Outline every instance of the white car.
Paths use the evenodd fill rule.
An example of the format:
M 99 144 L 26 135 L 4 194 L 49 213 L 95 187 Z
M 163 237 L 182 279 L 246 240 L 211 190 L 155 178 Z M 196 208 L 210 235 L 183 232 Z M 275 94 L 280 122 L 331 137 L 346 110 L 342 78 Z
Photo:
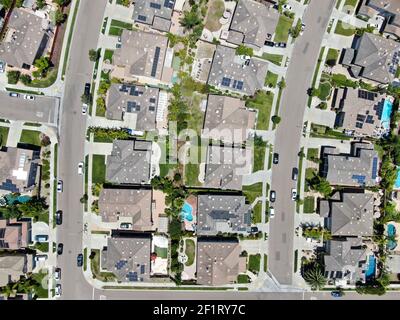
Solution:
M 27 100 L 35 100 L 35 97 L 31 95 L 24 95 L 24 99 Z
M 54 274 L 54 279 L 57 281 L 61 280 L 61 270 L 60 268 L 56 268 Z
M 82 115 L 86 115 L 87 114 L 88 106 L 87 104 L 83 104 L 82 107 Z
M 132 227 L 132 223 L 121 223 L 120 226 L 121 229 L 131 229 Z
M 59 192 L 59 193 L 63 191 L 63 184 L 62 180 L 58 180 L 57 185 L 57 192 Z
M 275 214 L 274 212 L 274 208 L 272 207 L 271 206 L 269 211 L 270 213 L 270 218 L 274 218 Z
M 296 200 L 297 198 L 297 189 L 293 188 L 292 187 L 291 194 L 292 200 Z
M 282 7 L 283 10 L 292 10 L 292 7 L 288 4 L 284 4 Z
M 78 164 L 78 173 L 79 175 L 83 175 L 84 171 L 84 164 L 85 163 L 81 162 Z
M 60 297 L 62 293 L 61 284 L 57 284 L 55 287 L 55 295 L 56 297 Z
M 4 73 L 5 71 L 5 63 L 2 61 L 0 61 L 0 73 Z

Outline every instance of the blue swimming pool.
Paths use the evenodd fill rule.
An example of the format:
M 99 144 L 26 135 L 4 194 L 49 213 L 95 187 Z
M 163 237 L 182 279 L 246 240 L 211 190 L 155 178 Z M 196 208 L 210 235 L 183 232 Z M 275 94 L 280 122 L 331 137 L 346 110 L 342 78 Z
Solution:
M 368 261 L 368 267 L 365 274 L 366 276 L 366 280 L 370 280 L 370 279 L 375 277 L 376 265 L 376 257 L 374 255 L 370 255 Z
M 185 201 L 183 207 L 182 206 L 181 216 L 182 220 L 186 220 L 190 222 L 193 220 L 193 214 L 192 216 L 193 209 L 191 205 Z
M 392 101 L 388 98 L 387 98 L 384 103 L 383 109 L 382 111 L 381 122 L 382 126 L 386 129 L 390 129 L 390 122 L 392 111 L 393 105 Z
M 397 245 L 397 241 L 394 238 L 396 234 L 396 229 L 394 225 L 393 224 L 389 224 L 387 228 L 387 232 L 389 240 L 388 239 L 387 247 L 389 250 L 393 250 L 395 249 Z
M 31 198 L 30 196 L 15 196 L 11 194 L 6 194 L 5 197 L 7 201 L 8 204 L 12 204 L 17 201 L 20 203 L 24 203 L 28 202 Z
M 396 189 L 400 189 L 400 167 L 397 167 L 397 177 L 395 183 L 395 187 Z

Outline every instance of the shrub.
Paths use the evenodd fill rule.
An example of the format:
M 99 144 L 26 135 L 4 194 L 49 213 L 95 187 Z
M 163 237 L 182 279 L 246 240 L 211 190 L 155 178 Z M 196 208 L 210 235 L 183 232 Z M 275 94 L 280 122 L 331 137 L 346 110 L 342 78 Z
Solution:
M 11 84 L 17 84 L 19 80 L 20 76 L 21 73 L 18 71 L 10 71 L 7 73 L 8 83 Z

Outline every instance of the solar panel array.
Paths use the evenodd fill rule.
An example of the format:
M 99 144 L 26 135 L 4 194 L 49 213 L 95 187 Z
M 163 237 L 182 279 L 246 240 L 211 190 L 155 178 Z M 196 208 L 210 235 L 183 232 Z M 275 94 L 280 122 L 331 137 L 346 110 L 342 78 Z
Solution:
M 157 3 L 151 2 L 150 3 L 150 7 L 156 9 L 161 9 L 161 5 Z
M 373 116 L 372 115 L 368 115 L 365 122 L 369 124 L 374 124 Z
M 243 89 L 243 85 L 244 85 L 243 81 L 237 80 L 233 80 L 232 88 L 234 89 L 241 90 Z M 226 87 L 230 87 L 232 80 L 231 78 L 223 77 L 221 83 L 221 85 Z
M 224 86 L 229 87 L 231 82 L 231 79 L 229 78 L 223 77 L 222 80 L 221 85 Z
M 125 260 L 122 260 L 118 261 L 115 265 L 115 267 L 118 269 L 116 270 L 121 270 L 127 263 L 129 261 Z
M 173 9 L 174 5 L 174 1 L 172 0 L 165 0 L 164 3 L 164 7 L 171 9 Z
M 353 174 L 352 179 L 357 180 L 358 183 L 361 184 L 365 184 L 365 178 L 367 178 L 363 175 L 354 175 Z
M 151 76 L 154 77 L 156 76 L 156 73 L 159 59 L 160 55 L 160 51 L 161 51 L 160 47 L 156 47 L 154 56 L 152 68 L 151 72 Z
M 138 281 L 138 277 L 137 272 L 129 272 L 126 276 L 129 281 L 136 282 Z
M 137 19 L 141 21 L 146 21 L 147 19 L 147 17 L 142 15 L 138 15 L 138 18 Z
M 375 97 L 375 94 L 373 92 L 369 92 L 364 90 L 359 90 L 358 92 L 358 96 L 359 98 L 368 100 L 373 101 Z
M 376 179 L 377 175 L 378 163 L 378 158 L 376 157 L 374 157 L 372 163 L 372 179 Z

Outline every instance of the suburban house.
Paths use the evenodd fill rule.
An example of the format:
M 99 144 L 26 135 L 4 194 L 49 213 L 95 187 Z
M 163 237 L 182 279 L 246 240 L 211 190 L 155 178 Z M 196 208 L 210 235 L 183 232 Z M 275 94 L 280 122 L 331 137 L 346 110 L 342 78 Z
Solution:
M 150 274 L 151 235 L 144 233 L 124 232 L 120 231 L 116 233 L 115 229 L 107 241 L 107 247 L 103 248 L 101 256 L 101 270 L 113 273 L 119 282 L 145 282 L 149 280 Z
M 114 140 L 111 155 L 107 156 L 106 175 L 106 180 L 112 183 L 123 184 L 147 184 L 150 182 L 151 170 L 152 141 L 136 140 Z
M 368 237 L 373 235 L 374 193 L 343 193 L 337 192 L 328 200 L 322 200 L 320 203 L 320 215 L 325 218 L 326 222 L 325 225 L 330 229 L 332 236 L 345 236 Z
M 11 193 L 9 192 L 27 193 L 31 191 L 36 184 L 36 180 L 38 168 L 38 162 L 40 158 L 40 152 L 26 149 L 10 147 L 4 148 L 0 150 L 0 193 Z
M 8 219 L 0 218 L 0 249 L 15 250 L 28 247 L 31 242 L 31 230 L 32 228 L 31 223 L 31 219 L 19 219 L 21 220 L 13 219 Z
M 106 103 L 106 118 L 112 120 L 122 120 L 129 118 L 128 122 L 131 123 L 130 128 L 134 128 L 138 131 L 150 131 L 155 129 L 156 125 L 156 116 L 159 93 L 159 89 L 146 86 L 122 84 L 112 84 L 107 92 Z
M 235 282 L 237 279 L 238 275 L 246 270 L 246 257 L 240 257 L 242 250 L 237 239 L 222 239 L 202 238 L 198 238 L 197 245 L 197 283 L 201 285 L 209 285 L 214 286 L 223 285 Z
M 216 49 L 208 79 L 208 84 L 217 87 L 222 90 L 230 90 L 245 95 L 252 95 L 259 89 L 263 88 L 268 68 L 268 62 L 257 58 L 245 56 L 237 55 L 234 48 L 218 45 Z
M 336 110 L 337 114 L 335 122 L 335 126 L 342 128 L 346 134 L 361 137 L 380 137 L 390 129 L 390 120 L 383 124 L 382 117 L 386 98 L 386 94 L 380 94 L 376 92 L 371 92 L 360 89 L 354 89 L 347 87 L 343 88 L 336 88 L 334 94 L 334 102 L 331 106 Z
M 98 202 L 99 212 L 103 222 L 123 222 L 132 223 L 132 229 L 135 231 L 150 231 L 152 228 L 152 189 L 126 189 L 104 188 L 101 191 Z
M 247 233 L 250 231 L 252 211 L 251 204 L 245 204 L 246 200 L 245 196 L 208 194 L 206 195 L 200 195 L 197 197 L 198 201 L 197 210 L 197 225 L 196 230 L 199 235 L 216 235 L 219 233 Z
M 362 17 L 370 19 L 379 16 L 384 17 L 385 21 L 382 25 L 379 31 L 385 34 L 387 34 L 396 38 L 400 38 L 400 2 L 397 0 L 361 0 L 357 14 Z
M 398 67 L 400 55 L 400 43 L 390 39 L 387 39 L 381 36 L 365 32 L 361 37 L 355 37 L 352 48 L 344 49 L 344 50 L 341 62 L 345 67 L 348 67 L 349 73 L 356 78 L 364 78 L 374 82 L 385 84 L 390 83 L 394 80 Z
M 171 24 L 171 18 L 174 8 L 175 0 L 134 0 L 134 7 L 133 18 L 136 23 L 140 23 L 145 24 L 156 30 L 167 32 L 170 30 Z
M 121 48 L 116 49 L 113 55 L 113 65 L 124 68 L 124 76 L 129 78 L 136 77 L 143 77 L 152 78 L 160 80 L 162 75 L 168 40 L 165 36 L 153 33 L 138 31 L 123 30 L 121 37 Z
M 242 190 L 242 176 L 251 173 L 252 164 L 251 157 L 251 153 L 250 149 L 244 148 L 213 145 L 207 147 L 207 157 L 205 167 L 205 173 L 204 186 L 210 188 L 223 189 L 238 190 Z
M 256 50 L 263 48 L 265 41 L 271 39 L 277 27 L 280 14 L 272 5 L 268 6 L 262 3 L 251 0 L 239 0 L 236 6 L 229 32 L 227 40 L 229 42 L 238 45 L 243 44 Z
M 24 8 L 14 8 L 10 16 L 10 18 L 6 27 L 7 29 L 3 40 L 0 45 L 0 60 L 4 60 L 9 66 L 20 68 L 29 69 L 33 65 L 35 61 L 46 53 L 51 35 L 49 28 L 49 21 L 38 16 L 27 12 Z
M 9 283 L 13 282 L 17 282 L 23 276 L 28 272 L 32 272 L 33 264 L 33 256 L 28 254 L 15 254 L 11 255 L 4 255 L 0 256 L 0 287 L 6 286 Z
M 379 159 L 378 154 L 374 149 L 373 144 L 363 143 L 353 143 L 350 154 L 342 154 L 334 147 L 323 147 L 322 157 L 323 163 L 322 174 L 331 185 L 349 186 L 358 187 L 371 187 L 378 184 L 378 171 Z
M 338 239 L 327 241 L 326 246 L 326 253 L 324 257 L 325 277 L 335 281 L 337 285 L 342 284 L 354 284 L 358 281 L 365 282 L 366 277 L 365 275 L 365 271 L 367 267 L 367 251 L 360 238 L 341 238 L 343 239 Z
M 245 107 L 245 102 L 239 99 L 225 96 L 213 95 L 209 95 L 208 98 L 206 113 L 205 113 L 202 137 L 230 143 L 242 143 L 247 139 L 249 131 L 255 127 L 256 112 Z

